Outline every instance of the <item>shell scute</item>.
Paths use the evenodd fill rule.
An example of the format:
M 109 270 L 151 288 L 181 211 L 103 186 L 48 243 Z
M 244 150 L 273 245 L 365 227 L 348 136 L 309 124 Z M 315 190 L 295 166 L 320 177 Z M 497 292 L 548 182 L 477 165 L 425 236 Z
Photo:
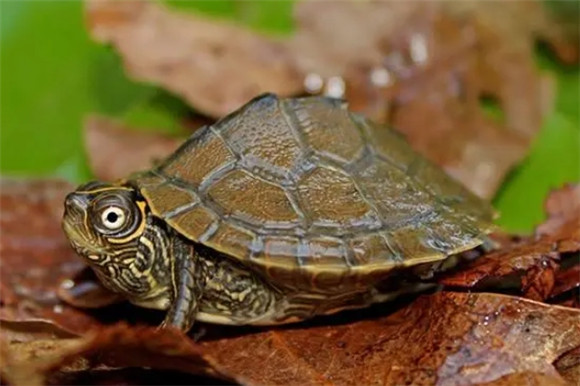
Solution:
M 269 275 L 272 280 L 302 286 L 314 285 L 323 287 L 361 284 L 361 280 L 373 280 L 396 268 L 445 259 L 449 255 L 481 244 L 485 233 L 491 231 L 493 211 L 490 205 L 472 194 L 413 150 L 399 133 L 347 111 L 340 101 L 317 97 L 281 100 L 271 94 L 256 98 L 212 126 L 203 127 L 170 157 L 152 172 L 136 176 L 129 182 L 141 190 L 153 213 L 184 236 Z
M 375 232 L 376 233 L 364 234 L 353 238 L 348 242 L 353 252 L 355 264 L 360 266 L 376 264 L 388 264 L 389 261 L 393 265 L 400 263 L 401 259 L 400 255 L 390 248 L 382 234 Z
M 159 213 L 164 213 L 168 215 L 180 208 L 191 206 L 200 203 L 200 198 L 192 191 L 179 186 L 170 184 L 164 181 L 156 185 L 150 185 L 146 187 L 142 187 L 141 192 L 148 197 L 155 197 L 155 200 L 149 200 L 149 204 L 152 211 Z
M 173 227 L 181 233 L 197 239 L 201 239 L 206 234 L 216 227 L 219 221 L 219 217 L 209 209 L 201 205 L 197 205 L 168 218 L 168 220 Z
M 374 203 L 383 221 L 387 227 L 392 228 L 400 226 L 409 222 L 417 221 L 433 212 L 436 208 L 433 201 L 433 197 L 419 186 L 403 172 L 391 164 L 379 159 L 378 159 L 367 168 L 357 173 L 357 180 L 361 188 L 366 194 L 368 199 Z
M 215 125 L 216 129 L 249 168 L 255 168 L 264 173 L 284 179 L 291 178 L 292 171 L 301 160 L 302 150 L 292 128 L 279 104 L 279 99 L 271 97 L 266 97 L 249 104 L 240 110 L 240 114 L 234 119 L 227 119 Z
M 271 235 L 263 236 L 263 246 L 264 246 L 262 258 L 267 262 L 273 265 L 282 266 L 286 265 L 290 268 L 298 267 L 301 263 L 299 255 L 300 241 L 299 239 L 295 237 Z
M 321 227 L 348 229 L 354 227 L 366 227 L 370 219 L 377 221 L 375 213 L 361 195 L 351 178 L 346 174 L 324 167 L 318 167 L 303 177 L 298 184 L 298 193 L 304 209 L 309 215 L 314 225 Z
M 281 187 L 257 178 L 243 170 L 232 170 L 207 189 L 207 196 L 224 210 L 224 214 L 238 217 L 259 226 L 273 227 L 277 225 L 284 227 L 298 222 L 299 218 L 285 192 Z
M 365 144 L 361 133 L 357 129 L 353 130 L 353 125 L 348 110 L 338 107 L 333 106 L 329 109 L 329 104 L 319 99 L 293 99 L 286 102 L 293 111 L 304 136 L 305 140 L 312 149 L 333 160 L 343 164 L 354 161 L 361 156 Z
M 326 267 L 329 268 L 333 267 L 338 268 L 345 266 L 347 264 L 345 259 L 347 255 L 344 243 L 338 238 L 319 236 L 321 237 L 309 237 L 305 244 L 306 248 L 306 253 L 303 257 L 303 265 L 308 266 Z
M 207 241 L 209 245 L 220 245 L 220 251 L 231 256 L 235 256 L 242 259 L 249 259 L 251 254 L 251 247 L 255 237 L 254 233 L 237 225 L 225 222 L 221 222 L 214 233 L 208 236 Z
M 205 178 L 212 176 L 212 173 L 236 161 L 236 157 L 221 138 L 209 127 L 194 134 L 192 138 L 183 145 L 180 149 L 161 166 L 160 170 L 168 177 L 178 179 L 187 184 L 191 184 L 197 186 L 201 184 Z

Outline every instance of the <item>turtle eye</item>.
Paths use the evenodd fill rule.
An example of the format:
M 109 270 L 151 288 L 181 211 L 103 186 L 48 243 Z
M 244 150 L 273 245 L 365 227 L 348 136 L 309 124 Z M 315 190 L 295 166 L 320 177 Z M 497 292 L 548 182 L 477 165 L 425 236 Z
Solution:
M 99 192 L 96 197 L 94 197 L 90 207 L 90 221 L 93 228 L 99 233 L 110 239 L 124 239 L 131 236 L 133 232 L 137 230 L 143 219 L 140 208 L 136 203 L 135 198 L 132 193 L 124 190 L 108 191 Z
M 112 230 L 116 230 L 122 227 L 125 223 L 127 219 L 124 210 L 119 207 L 115 206 L 111 206 L 104 209 L 101 214 L 101 222 L 107 229 Z

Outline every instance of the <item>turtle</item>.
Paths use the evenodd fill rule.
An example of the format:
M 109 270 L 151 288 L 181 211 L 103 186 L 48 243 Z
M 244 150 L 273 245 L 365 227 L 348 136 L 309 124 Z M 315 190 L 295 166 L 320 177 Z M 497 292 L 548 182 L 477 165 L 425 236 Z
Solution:
M 320 96 L 283 98 L 270 93 L 260 95 L 215 123 L 198 129 L 172 154 L 149 170 L 137 172 L 115 182 L 90 181 L 66 196 L 63 227 L 73 249 L 87 261 L 105 287 L 138 306 L 167 311 L 162 326 L 189 331 L 196 321 L 235 325 L 270 325 L 303 321 L 312 317 L 383 302 L 405 292 L 421 291 L 435 273 L 452 263 L 453 257 L 484 244 L 493 228 L 495 212 L 490 204 L 474 194 L 427 159 L 414 151 L 401 133 L 349 110 L 346 101 Z

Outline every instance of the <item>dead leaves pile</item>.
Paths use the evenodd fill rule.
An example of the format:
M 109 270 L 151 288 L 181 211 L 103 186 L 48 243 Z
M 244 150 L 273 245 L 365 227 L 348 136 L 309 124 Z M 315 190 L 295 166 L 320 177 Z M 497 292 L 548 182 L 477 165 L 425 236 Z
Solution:
M 120 368 L 145 367 L 215 377 L 244 384 L 460 384 L 464 383 L 523 384 L 563 384 L 577 380 L 580 339 L 580 312 L 578 308 L 579 278 L 565 270 L 577 270 L 577 265 L 561 270 L 561 262 L 577 257 L 580 246 L 580 231 L 570 224 L 580 222 L 579 211 L 559 211 L 566 204 L 580 205 L 580 187 L 568 187 L 553 194 L 548 201 L 550 217 L 533 240 L 504 240 L 500 250 L 479 258 L 473 265 L 442 278 L 447 290 L 386 306 L 379 305 L 368 310 L 326 317 L 298 325 L 269 329 L 206 326 L 208 331 L 200 342 L 170 330 L 159 331 L 154 327 L 160 318 L 126 304 L 111 305 L 101 310 L 82 311 L 59 300 L 58 293 L 70 292 L 75 286 L 58 287 L 80 264 L 58 230 L 60 219 L 57 215 L 63 198 L 72 186 L 57 181 L 29 182 L 4 180 L 1 189 L 2 233 L 0 240 L 2 256 L 2 305 L 0 309 L 3 365 L 1 377 L 11 384 L 42 384 L 43 380 L 77 379 L 89 371 L 110 371 Z M 517 276 L 510 294 L 457 292 L 460 287 L 475 289 L 483 279 Z M 111 303 L 104 292 L 105 302 L 97 296 L 92 301 L 103 304 Z M 76 286 L 90 285 L 90 278 L 77 282 Z M 126 321 L 137 323 L 138 327 L 130 326 Z
M 391 123 L 405 134 L 414 147 L 482 197 L 491 198 L 510 169 L 523 158 L 546 113 L 550 110 L 554 93 L 551 78 L 537 70 L 533 58 L 534 45 L 538 39 L 548 42 L 563 60 L 572 61 L 578 57 L 577 36 L 570 36 L 561 25 L 549 17 L 538 1 L 508 2 L 500 7 L 486 1 L 461 4 L 457 2 L 335 2 L 303 1 L 296 3 L 294 14 L 296 30 L 291 37 L 284 39 L 267 38 L 230 23 L 213 21 L 167 9 L 153 2 L 124 2 L 96 0 L 88 2 L 87 11 L 89 29 L 98 41 L 111 44 L 122 56 L 128 73 L 137 79 L 157 84 L 182 97 L 198 111 L 216 118 L 231 112 L 259 93 L 272 92 L 285 96 L 306 92 L 324 91 L 333 95 L 343 92 L 351 107 L 379 121 Z M 486 102 L 501 111 L 498 120 L 488 116 L 482 108 Z
M 239 328 L 208 325 L 200 342 L 173 330 L 156 330 L 162 314 L 133 307 L 103 289 L 69 247 L 60 228 L 63 198 L 73 187 L 65 182 L 53 180 L 3 180 L 0 187 L 0 344 L 2 382 L 13 385 L 72 384 L 129 384 L 234 382 L 247 385 L 422 384 L 563 385 L 580 381 L 580 186 L 567 186 L 551 194 L 546 201 L 547 220 L 530 236 L 494 235 L 499 248 L 439 278 L 443 291 L 280 328 Z M 548 42 L 563 61 L 577 60 L 577 38 L 551 20 L 537 2 L 508 2 L 499 9 L 483 3 L 405 2 L 298 2 L 295 9 L 296 31 L 290 38 L 266 38 L 239 26 L 169 10 L 154 2 L 109 2 L 100 0 L 87 3 L 88 26 L 95 39 L 111 44 L 121 54 L 128 73 L 136 79 L 153 82 L 183 97 L 195 110 L 215 118 L 233 110 L 260 92 L 269 91 L 292 96 L 312 90 L 312 80 L 325 93 L 342 86 L 352 107 L 401 129 L 415 147 L 483 197 L 492 197 L 508 170 L 524 156 L 552 100 L 549 78 L 536 70 L 531 55 L 536 38 Z M 86 120 L 86 149 L 95 175 L 110 180 L 147 167 L 173 151 L 181 140 L 131 131 L 109 118 L 92 116 Z M 498 121 L 481 110 L 482 100 L 498 104 L 504 115 Z

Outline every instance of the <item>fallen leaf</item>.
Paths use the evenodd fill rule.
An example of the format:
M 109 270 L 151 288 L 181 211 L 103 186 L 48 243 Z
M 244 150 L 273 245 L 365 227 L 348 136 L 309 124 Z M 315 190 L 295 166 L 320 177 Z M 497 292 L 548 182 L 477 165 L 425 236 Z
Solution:
M 45 384 L 45 379 L 46 375 L 55 364 L 60 364 L 63 358 L 70 352 L 78 349 L 82 344 L 83 340 L 80 338 L 74 338 L 70 339 L 43 339 L 33 340 L 26 342 L 8 342 L 3 339 L 0 342 L 0 350 L 2 354 L 3 362 L 0 368 L 0 374 L 3 380 L 12 386 L 40 386 Z M 75 360 L 69 362 L 69 367 L 77 369 L 86 367 L 85 361 L 81 358 L 75 358 Z
M 430 296 L 423 296 L 408 306 L 391 315 L 373 320 L 364 320 L 344 325 L 276 330 L 252 335 L 201 343 L 208 353 L 231 372 L 249 380 L 254 384 L 436 384 L 468 384 L 493 381 L 509 374 L 524 372 L 538 372 L 556 377 L 557 373 L 551 364 L 560 354 L 580 344 L 580 327 L 578 311 L 495 294 L 438 293 Z M 558 329 L 558 344 L 568 338 L 573 340 L 554 352 L 550 345 L 551 329 Z M 249 366 L 248 361 L 260 363 L 259 367 Z
M 361 57 L 354 55 L 356 43 L 341 45 L 344 57 L 350 57 L 349 67 L 336 74 L 341 75 L 346 83 L 346 95 L 352 108 L 382 122 L 387 122 L 405 134 L 412 146 L 482 197 L 491 198 L 510 169 L 525 156 L 532 139 L 539 129 L 543 117 L 551 105 L 553 94 L 551 79 L 540 76 L 533 61 L 532 48 L 534 38 L 530 31 L 513 31 L 503 28 L 517 23 L 504 19 L 485 18 L 491 8 L 479 2 L 463 12 L 457 2 L 408 3 L 399 2 L 369 3 L 367 13 L 372 13 L 374 20 L 389 20 L 383 28 L 371 27 L 365 12 L 355 12 L 358 4 L 343 1 L 339 6 L 332 5 L 333 25 L 346 25 L 343 31 L 357 31 L 346 43 L 363 39 L 372 41 L 373 54 L 367 52 Z M 311 70 L 329 76 L 327 68 L 336 68 L 336 56 L 328 56 L 325 52 L 337 46 L 330 44 L 334 36 L 328 33 L 322 37 L 328 40 L 320 46 L 330 48 L 302 52 L 302 57 L 315 56 Z M 331 7 L 322 2 L 302 2 L 299 11 L 308 21 Z M 325 18 L 309 25 L 307 36 L 320 36 L 322 27 L 330 30 Z M 520 2 L 508 7 L 519 15 L 528 15 L 529 7 Z M 485 102 L 500 113 L 498 119 L 490 118 L 483 109 Z
M 38 340 L 63 339 L 78 337 L 78 335 L 62 328 L 53 322 L 48 320 L 35 320 L 12 321 L 0 320 L 0 338 L 6 342 L 11 343 L 23 343 Z
M 500 7 L 484 2 L 459 3 L 455 2 L 342 2 L 338 3 L 302 1 L 295 5 L 295 34 L 287 39 L 275 41 L 236 26 L 170 10 L 158 4 L 144 1 L 126 2 L 89 1 L 87 9 L 90 31 L 97 40 L 112 44 L 124 59 L 128 72 L 138 79 L 156 83 L 182 96 L 195 108 L 216 118 L 232 112 L 261 92 L 270 91 L 286 96 L 302 93 L 304 89 L 336 96 L 345 95 L 354 110 L 363 112 L 376 120 L 389 123 L 405 134 L 414 148 L 442 167 L 481 197 L 491 198 L 508 171 L 524 157 L 553 101 L 554 86 L 550 77 L 541 75 L 535 67 L 533 51 L 537 38 L 549 42 L 563 58 L 571 58 L 577 50 L 577 38 L 545 11 L 540 1 L 512 2 Z M 486 103 L 503 117 L 496 119 L 485 113 Z
M 577 233 L 580 233 L 580 184 L 573 185 L 569 184 L 558 190 L 551 192 L 546 201 L 545 207 L 548 217 L 547 221 L 537 227 L 536 232 L 537 237 L 548 236 L 561 235 L 563 229 L 567 229 L 568 234 L 563 237 L 574 236 L 578 236 Z M 571 248 L 574 249 L 573 245 Z
M 576 265 L 564 270 L 562 270 L 556 275 L 555 280 L 555 284 L 550 296 L 555 297 L 574 289 L 580 288 L 580 263 L 578 260 L 578 255 L 574 255 Z
M 284 95 L 300 92 L 302 88 L 302 77 L 294 65 L 292 56 L 281 43 L 249 31 L 236 25 L 169 10 L 157 3 L 139 1 L 123 2 L 95 0 L 87 2 L 88 25 L 92 36 L 100 42 L 112 44 L 122 56 L 129 74 L 137 79 L 155 83 L 181 96 L 199 111 L 215 116 L 220 116 L 235 109 L 258 94 L 265 92 L 274 92 Z
M 1 179 L 0 184 L 0 230 L 0 262 L 2 266 L 0 273 L 0 319 L 9 321 L 32 320 L 50 320 L 71 331 L 83 332 L 93 319 L 87 314 L 65 304 L 57 296 L 56 289 L 62 280 L 68 278 L 85 266 L 72 250 L 61 229 L 64 197 L 74 187 L 65 181 L 49 180 L 19 180 Z
M 190 373 L 218 377 L 225 379 L 231 379 L 228 374 L 218 372 L 211 364 L 205 356 L 202 350 L 197 346 L 185 335 L 179 331 L 171 329 L 160 329 L 142 326 L 134 327 L 121 322 L 113 326 L 99 328 L 92 331 L 85 337 L 81 346 L 77 347 L 68 354 L 62 357 L 61 362 L 53 365 L 53 371 L 80 357 L 91 363 L 93 367 L 105 365 L 111 368 L 128 367 L 141 367 L 184 371 Z
M 578 384 L 580 377 L 580 346 L 564 354 L 555 362 L 555 366 L 564 379 L 568 381 L 570 385 Z
M 580 262 L 577 257 L 580 250 L 580 214 L 580 187 L 567 186 L 554 192 L 546 199 L 546 208 L 548 215 L 548 220 L 538 227 L 535 238 L 517 240 L 511 245 L 505 244 L 498 250 L 485 255 L 461 268 L 442 276 L 440 283 L 453 288 L 483 289 L 492 288 L 500 283 L 504 287 L 520 290 L 525 297 L 537 300 L 544 300 L 578 287 L 580 283 L 576 273 L 580 267 Z M 560 272 L 560 265 L 563 257 L 570 261 L 564 271 Z
M 124 301 L 121 296 L 110 291 L 103 286 L 92 269 L 88 267 L 86 267 L 72 277 L 68 278 L 61 282 L 56 291 L 59 298 L 68 304 L 80 308 L 101 308 Z
M 130 173 L 151 168 L 155 162 L 164 158 L 173 152 L 181 143 L 184 139 L 171 138 L 160 134 L 150 133 L 134 130 L 130 130 L 112 120 L 96 116 L 92 116 L 85 121 L 85 147 L 92 170 L 98 178 L 108 181 L 124 178 Z
M 568 382 L 560 376 L 549 375 L 541 373 L 529 372 L 522 373 L 510 374 L 491 382 L 479 383 L 482 386 L 512 386 L 516 385 L 529 386 L 541 386 L 545 385 L 558 386 L 569 386 Z
M 229 386 L 233 382 L 223 381 L 217 379 L 168 370 L 137 368 L 132 368 L 110 369 L 106 368 L 102 369 L 91 369 L 76 371 L 59 372 L 49 375 L 47 382 L 50 385 L 101 385 L 106 386 L 113 385 L 134 386 L 155 385 L 220 385 Z
M 470 383 L 545 382 L 562 383 L 563 379 L 552 365 L 554 361 L 580 346 L 580 310 L 546 304 L 498 294 L 441 292 L 419 297 L 416 301 L 378 305 L 370 309 L 319 318 L 306 323 L 268 329 L 197 325 L 208 333 L 197 343 L 175 330 L 159 330 L 153 322 L 150 327 L 137 327 L 127 324 L 126 319 L 147 323 L 147 310 L 133 308 L 131 312 L 115 312 L 112 326 L 103 326 L 99 313 L 85 314 L 64 304 L 61 313 L 50 312 L 54 305 L 7 289 L 10 296 L 0 310 L 3 319 L 6 308 L 17 307 L 20 302 L 31 301 L 36 306 L 12 320 L 8 343 L 12 366 L 8 372 L 17 378 L 29 360 L 39 380 L 72 372 L 76 374 L 103 368 L 145 367 L 208 375 L 247 384 L 405 384 L 447 384 Z M 51 237 L 51 245 L 64 243 L 62 234 L 56 230 L 63 196 L 70 186 L 59 182 L 3 181 L 1 195 L 2 222 L 2 274 L 11 277 L 22 276 L 26 267 L 42 267 L 47 269 L 34 284 L 20 279 L 11 283 L 29 288 L 33 284 L 36 291 L 26 290 L 24 294 L 42 291 L 53 300 L 61 273 L 57 267 L 79 260 L 59 248 L 39 249 L 24 262 L 13 256 L 22 256 L 22 246 L 39 237 Z M 53 329 L 87 334 L 83 339 L 51 334 Z M 35 234 L 23 226 L 24 219 L 35 224 Z M 14 205 L 17 199 L 24 209 Z M 33 321 L 40 316 L 45 322 Z M 526 238 L 518 242 L 526 246 Z
M 77 345 L 50 368 L 54 371 L 71 362 L 116 368 L 132 366 L 177 370 L 229 379 L 233 376 L 244 384 L 375 384 L 468 384 L 490 382 L 501 384 L 507 379 L 550 379 L 562 383 L 562 379 L 552 364 L 561 355 L 580 346 L 580 311 L 495 294 L 440 293 L 424 296 L 393 314 L 372 319 L 358 320 L 351 312 L 349 324 L 316 326 L 300 325 L 193 343 L 190 339 L 173 330 L 158 330 L 146 327 L 130 328 L 123 324 L 94 330 L 81 345 Z

